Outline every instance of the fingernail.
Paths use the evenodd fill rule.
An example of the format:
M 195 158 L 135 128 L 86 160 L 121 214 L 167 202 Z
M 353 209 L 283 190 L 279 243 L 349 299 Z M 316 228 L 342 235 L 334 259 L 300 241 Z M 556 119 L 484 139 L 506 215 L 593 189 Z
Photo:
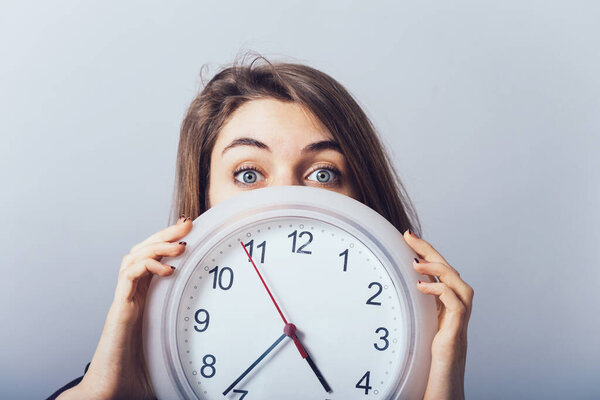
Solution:
M 188 244 L 184 241 L 180 241 L 179 244 L 184 245 Z
M 183 222 L 187 222 L 185 221 L 190 220 L 190 217 L 186 217 Z
M 418 283 L 421 284 L 423 282 L 419 280 L 418 279 Z
M 417 263 L 419 263 L 419 260 L 416 258 L 414 258 L 414 261 Z
M 172 266 L 170 266 L 173 271 L 174 269 L 175 271 L 176 267 Z
M 179 218 L 180 219 L 182 219 L 186 216 L 183 214 L 181 214 Z
M 412 235 L 412 232 L 410 228 L 408 230 L 410 235 Z

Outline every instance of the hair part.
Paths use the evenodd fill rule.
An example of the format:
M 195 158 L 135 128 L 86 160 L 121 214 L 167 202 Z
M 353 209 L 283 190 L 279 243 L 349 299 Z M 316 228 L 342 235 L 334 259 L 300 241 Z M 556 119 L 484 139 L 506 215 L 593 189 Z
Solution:
M 311 112 L 331 134 L 340 147 L 344 155 L 360 201 L 382 215 L 401 232 L 410 229 L 421 237 L 421 228 L 416 211 L 401 181 L 370 120 L 349 92 L 331 76 L 304 64 L 277 62 L 273 63 L 258 54 L 248 65 L 245 56 L 219 71 L 203 88 L 189 106 L 181 127 L 177 156 L 175 187 L 170 219 L 171 224 L 182 214 L 194 219 L 209 208 L 208 195 L 211 153 L 219 133 L 237 108 L 251 100 L 267 98 L 296 103 Z

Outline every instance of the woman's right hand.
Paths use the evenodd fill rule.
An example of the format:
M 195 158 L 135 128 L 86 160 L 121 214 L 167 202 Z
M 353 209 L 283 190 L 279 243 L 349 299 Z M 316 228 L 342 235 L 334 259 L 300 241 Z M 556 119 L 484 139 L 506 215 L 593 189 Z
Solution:
M 185 251 L 186 243 L 179 240 L 189 233 L 193 226 L 191 220 L 182 216 L 176 223 L 158 232 L 131 248 L 130 253 L 123 257 L 113 302 L 109 310 L 101 337 L 90 365 L 81 382 L 76 386 L 62 393 L 58 398 L 62 400 L 70 398 L 101 399 L 151 399 L 155 397 L 147 372 L 143 352 L 142 333 L 143 315 L 148 287 L 153 275 L 168 276 L 176 272 L 171 266 L 160 262 L 162 256 L 178 256 Z

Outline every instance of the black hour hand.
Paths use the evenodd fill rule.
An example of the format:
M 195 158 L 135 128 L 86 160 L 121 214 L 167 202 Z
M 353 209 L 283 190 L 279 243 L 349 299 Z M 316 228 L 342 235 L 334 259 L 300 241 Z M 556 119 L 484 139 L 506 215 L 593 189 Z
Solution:
M 284 333 L 263 353 L 259 357 L 256 361 L 255 361 L 235 380 L 223 393 L 224 397 L 253 369 L 284 339 L 287 335 Z

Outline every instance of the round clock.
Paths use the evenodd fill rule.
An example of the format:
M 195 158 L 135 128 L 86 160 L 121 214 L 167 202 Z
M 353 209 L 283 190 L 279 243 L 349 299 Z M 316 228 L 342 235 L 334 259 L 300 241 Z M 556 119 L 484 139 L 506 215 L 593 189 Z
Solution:
M 424 277 L 413 270 L 412 261 L 416 255 L 396 229 L 383 217 L 365 205 L 347 196 L 324 189 L 301 186 L 275 186 L 244 192 L 209 209 L 194 221 L 192 230 L 185 238 L 188 247 L 181 256 L 161 259 L 177 268 L 174 275 L 152 279 L 144 312 L 143 343 L 149 375 L 158 399 L 345 399 L 422 399 L 429 373 L 431 343 L 437 329 L 435 299 L 418 291 L 415 284 Z

